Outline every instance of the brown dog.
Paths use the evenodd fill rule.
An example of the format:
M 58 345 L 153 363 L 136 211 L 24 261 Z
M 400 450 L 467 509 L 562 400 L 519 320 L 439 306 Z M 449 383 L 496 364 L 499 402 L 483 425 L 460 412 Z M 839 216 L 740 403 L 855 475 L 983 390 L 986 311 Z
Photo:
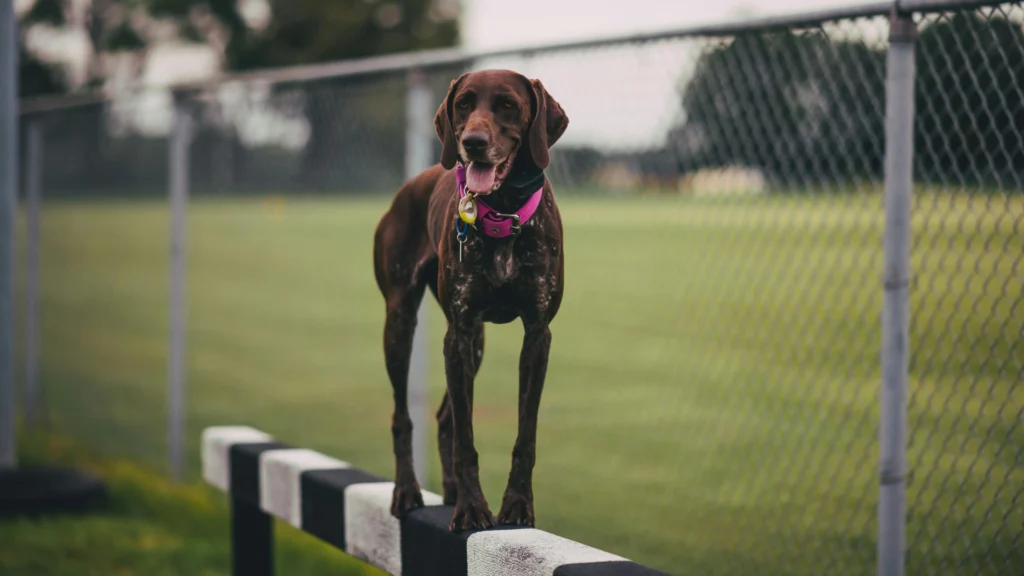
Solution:
M 480 487 L 472 424 L 473 385 L 483 357 L 484 322 L 505 323 L 521 318 L 525 331 L 520 360 L 518 436 L 513 450 L 511 470 L 497 523 L 532 526 L 534 522 L 532 482 L 538 413 L 551 340 L 549 325 L 559 309 L 563 290 L 563 258 L 562 225 L 550 184 L 542 171 L 549 165 L 549 149 L 567 129 L 568 118 L 540 82 L 510 71 L 490 70 L 464 74 L 453 82 L 435 117 L 435 128 L 442 145 L 441 162 L 403 184 L 377 228 L 374 245 L 375 276 L 386 303 L 384 342 L 386 366 L 393 388 L 395 407 L 392 424 L 396 471 L 391 513 L 397 516 L 424 505 L 412 463 L 412 427 L 407 404 L 407 382 L 417 311 L 426 287 L 430 286 L 449 323 L 443 346 L 448 389 L 437 415 L 445 503 L 456 507 L 449 527 L 453 531 L 489 528 L 495 521 Z M 459 220 L 460 198 L 475 195 L 478 217 L 473 227 Z

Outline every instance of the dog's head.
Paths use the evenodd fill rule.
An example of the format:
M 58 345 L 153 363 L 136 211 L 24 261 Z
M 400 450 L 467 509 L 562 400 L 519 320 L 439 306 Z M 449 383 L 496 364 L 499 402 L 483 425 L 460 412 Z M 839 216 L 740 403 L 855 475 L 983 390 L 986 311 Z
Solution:
M 536 166 L 543 170 L 550 164 L 549 149 L 563 135 L 569 121 L 561 106 L 548 93 L 539 80 L 531 80 L 515 72 L 504 70 L 487 70 L 464 74 L 452 82 L 435 116 L 435 128 L 442 145 L 441 164 L 447 169 L 453 168 L 459 159 L 467 166 L 467 189 L 478 194 L 487 194 L 499 188 L 509 173 L 518 154 L 528 153 Z

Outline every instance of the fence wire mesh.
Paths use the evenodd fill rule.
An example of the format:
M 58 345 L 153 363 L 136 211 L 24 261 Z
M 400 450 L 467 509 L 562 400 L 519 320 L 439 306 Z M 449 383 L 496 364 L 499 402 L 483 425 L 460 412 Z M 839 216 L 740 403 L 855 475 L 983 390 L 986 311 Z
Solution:
M 29 182 L 28 170 L 37 166 L 42 198 L 40 221 L 38 318 L 39 350 L 39 396 L 44 410 L 40 418 L 46 425 L 92 449 L 163 465 L 167 448 L 163 425 L 166 419 L 165 371 L 167 348 L 167 262 L 168 232 L 165 201 L 167 195 L 169 110 L 158 94 L 131 94 L 110 104 L 94 104 L 22 116 L 23 181 Z M 39 133 L 41 158 L 33 159 L 27 139 L 30 128 Z M 132 124 L 129 118 L 149 122 Z
M 910 565 L 920 574 L 1016 574 L 1024 570 L 1024 505 L 1024 427 L 1021 420 L 1024 407 L 1024 270 L 1021 266 L 1024 216 L 1024 34 L 1024 11 L 1020 3 L 1008 3 L 972 11 L 938 13 L 919 16 L 916 146 L 916 178 L 913 250 L 912 341 L 908 460 L 912 474 L 908 494 L 909 519 L 907 540 Z
M 462 71 L 505 66 L 541 80 L 570 116 L 570 129 L 552 152 L 551 176 L 565 221 L 568 289 L 558 320 L 541 416 L 535 486 L 539 527 L 677 574 L 871 574 L 875 570 L 880 335 L 887 14 L 804 25 L 484 58 L 425 70 L 436 103 Z M 196 462 L 198 431 L 206 425 L 244 422 L 389 476 L 391 395 L 379 343 L 384 309 L 369 269 L 373 227 L 403 179 L 407 74 L 400 71 L 305 82 L 236 81 L 198 90 L 188 100 L 195 127 L 190 150 L 188 436 L 191 462 Z M 907 551 L 907 574 L 1024 574 L 1024 395 L 1022 228 L 1024 217 L 1024 6 L 1015 2 L 976 9 L 918 15 Z M 42 301 L 43 382 L 53 427 L 105 452 L 163 464 L 165 445 L 168 136 L 173 106 L 167 91 L 143 90 L 104 103 L 26 117 L 45 126 Z M 484 489 L 495 501 L 503 488 L 515 429 L 519 327 L 488 326 L 486 356 L 475 393 L 475 431 Z M 444 381 L 440 351 L 443 317 L 431 307 L 430 401 L 439 403 Z M 435 457 L 428 488 L 441 488 Z

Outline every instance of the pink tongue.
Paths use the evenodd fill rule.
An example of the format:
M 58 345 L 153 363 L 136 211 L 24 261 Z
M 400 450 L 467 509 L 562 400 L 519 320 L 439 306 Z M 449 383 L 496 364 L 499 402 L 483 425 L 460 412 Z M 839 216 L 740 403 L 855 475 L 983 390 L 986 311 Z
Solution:
M 471 162 L 468 167 L 466 175 L 467 177 L 467 189 L 472 192 L 480 194 L 486 194 L 491 192 L 495 182 L 496 172 L 496 166 L 482 164 L 475 162 Z

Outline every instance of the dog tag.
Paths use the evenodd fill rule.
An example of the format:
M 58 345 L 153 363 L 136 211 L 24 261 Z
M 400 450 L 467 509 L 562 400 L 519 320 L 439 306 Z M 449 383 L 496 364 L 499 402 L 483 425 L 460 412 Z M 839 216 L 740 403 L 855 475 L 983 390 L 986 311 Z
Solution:
M 473 225 L 477 217 L 477 212 L 474 195 L 472 193 L 468 193 L 460 200 L 458 208 L 460 219 L 468 225 Z

